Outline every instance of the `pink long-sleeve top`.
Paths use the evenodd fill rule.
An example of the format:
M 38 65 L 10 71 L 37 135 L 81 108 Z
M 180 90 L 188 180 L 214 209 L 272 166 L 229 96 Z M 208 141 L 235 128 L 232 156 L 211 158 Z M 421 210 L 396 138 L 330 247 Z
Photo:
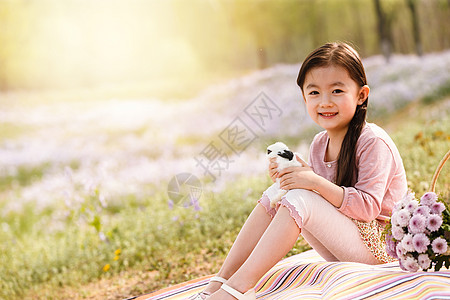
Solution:
M 396 202 L 400 201 L 407 192 L 407 185 L 406 176 L 402 160 L 398 150 L 391 138 L 383 129 L 372 123 L 366 123 L 356 144 L 356 163 L 357 171 L 352 181 L 354 184 L 350 187 L 344 187 L 344 198 L 341 206 L 337 209 L 347 216 L 360 221 L 369 222 L 375 219 L 381 222 L 388 220 L 391 214 L 392 209 Z M 325 162 L 325 155 L 329 139 L 328 135 L 326 131 L 322 131 L 316 135 L 310 147 L 309 162 L 314 172 L 332 182 L 334 182 L 336 173 L 337 161 Z

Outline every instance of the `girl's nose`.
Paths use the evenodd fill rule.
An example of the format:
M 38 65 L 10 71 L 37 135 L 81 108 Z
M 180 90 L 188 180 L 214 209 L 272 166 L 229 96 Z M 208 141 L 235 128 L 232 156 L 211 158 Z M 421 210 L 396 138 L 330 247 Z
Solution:
M 320 106 L 323 107 L 329 107 L 333 105 L 331 100 L 330 97 L 326 96 L 323 96 L 321 99 Z

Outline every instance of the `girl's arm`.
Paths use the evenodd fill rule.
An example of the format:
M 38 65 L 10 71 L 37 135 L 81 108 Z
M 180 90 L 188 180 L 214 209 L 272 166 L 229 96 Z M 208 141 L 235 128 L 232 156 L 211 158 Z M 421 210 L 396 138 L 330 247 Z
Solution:
M 280 179 L 280 188 L 287 190 L 294 189 L 305 189 L 318 192 L 320 194 L 329 202 L 333 205 L 338 208 L 342 205 L 344 198 L 344 189 L 341 187 L 329 181 L 323 177 L 314 173 L 307 163 L 297 156 L 297 159 L 302 163 L 304 167 L 289 167 L 281 170 L 278 176 Z
M 356 183 L 351 187 L 340 187 L 315 173 L 308 167 L 292 167 L 284 169 L 279 175 L 281 188 L 288 190 L 293 189 L 302 189 L 315 190 L 321 194 L 324 198 L 336 207 L 345 215 L 361 221 L 368 222 L 376 218 L 380 218 L 380 213 L 383 217 L 389 213 L 389 207 L 394 206 L 394 200 L 401 198 L 406 191 L 407 186 L 405 173 L 400 156 L 393 143 L 389 141 L 390 147 L 385 140 L 380 138 L 365 138 L 357 151 L 357 167 L 358 171 Z M 394 153 L 391 149 L 395 149 Z
M 324 198 L 333 205 L 338 208 L 340 208 L 343 202 L 344 198 L 344 188 L 333 183 L 329 181 L 323 177 L 316 175 L 317 177 L 313 190 L 318 192 Z
M 380 217 L 380 213 L 384 215 L 388 214 L 388 207 L 392 208 L 395 199 L 397 201 L 402 198 L 407 189 L 406 177 L 401 158 L 395 146 L 391 140 L 376 138 L 372 138 L 364 141 L 357 153 L 357 158 L 358 177 L 354 187 L 344 187 L 344 201 L 339 209 L 342 213 L 355 219 L 367 222 Z

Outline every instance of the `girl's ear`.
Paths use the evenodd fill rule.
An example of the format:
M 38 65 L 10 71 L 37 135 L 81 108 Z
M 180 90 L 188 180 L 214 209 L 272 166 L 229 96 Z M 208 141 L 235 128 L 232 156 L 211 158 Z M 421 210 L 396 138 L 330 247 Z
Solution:
M 361 87 L 358 97 L 358 105 L 360 105 L 364 103 L 368 97 L 369 95 L 370 89 L 368 85 L 363 85 L 365 86 Z

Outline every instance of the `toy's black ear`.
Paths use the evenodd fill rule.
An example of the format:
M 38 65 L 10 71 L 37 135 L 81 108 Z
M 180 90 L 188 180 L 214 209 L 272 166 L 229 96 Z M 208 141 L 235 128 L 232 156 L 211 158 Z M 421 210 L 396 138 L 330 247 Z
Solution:
M 272 150 L 267 149 L 267 154 L 269 154 L 273 151 Z
M 285 151 L 281 153 L 281 151 L 278 155 L 289 160 L 292 160 L 294 156 L 293 152 L 289 150 L 283 150 Z

